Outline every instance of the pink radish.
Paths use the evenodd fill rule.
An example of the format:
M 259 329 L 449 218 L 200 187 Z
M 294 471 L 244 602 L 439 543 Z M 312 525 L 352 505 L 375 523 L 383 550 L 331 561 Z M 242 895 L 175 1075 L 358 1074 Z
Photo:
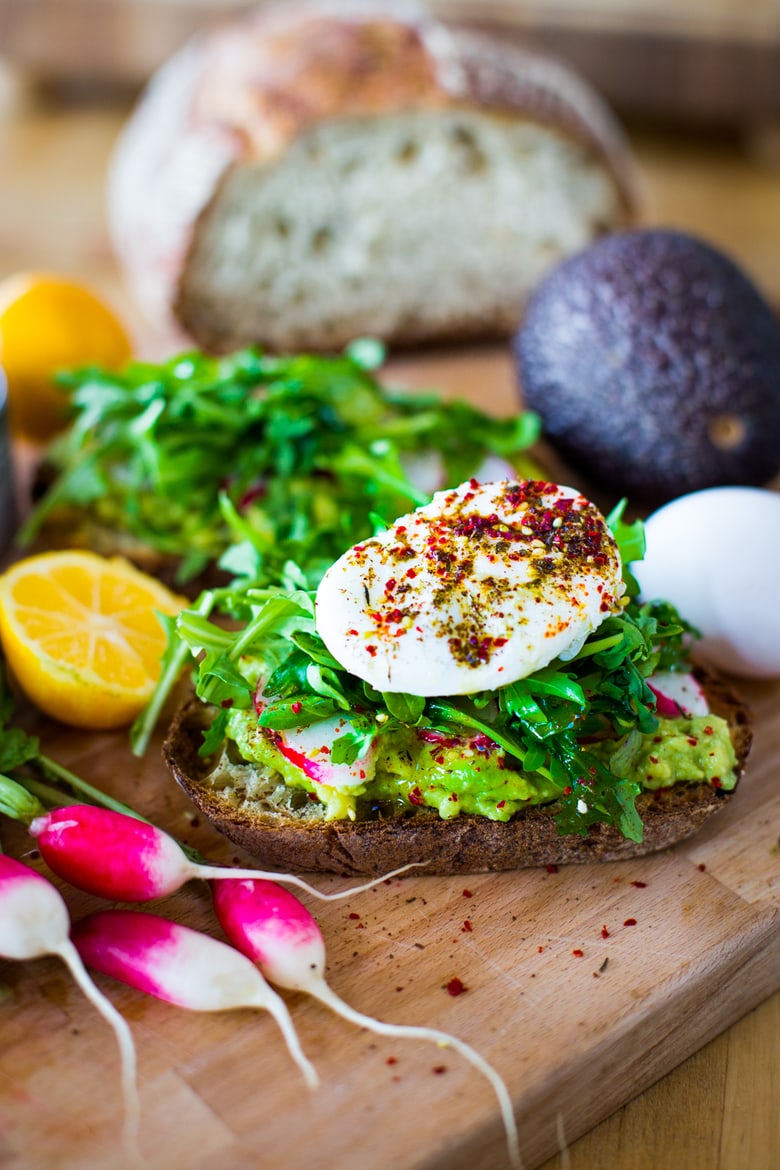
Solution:
M 310 1087 L 318 1085 L 317 1073 L 303 1053 L 285 1004 L 267 984 L 258 969 L 235 949 L 207 935 L 159 916 L 130 910 L 110 910 L 94 913 L 73 928 L 72 940 L 83 961 L 92 968 L 160 999 L 194 1011 L 218 1011 L 241 1007 L 267 1009 L 274 1017 L 285 1039 L 290 1054 L 298 1065 Z
M 234 945 L 257 964 L 269 981 L 285 989 L 305 992 L 315 997 L 347 1020 L 382 1035 L 430 1040 L 444 1047 L 452 1047 L 488 1079 L 496 1093 L 506 1134 L 510 1161 L 516 1169 L 521 1166 L 516 1125 L 511 1099 L 504 1081 L 488 1062 L 463 1041 L 442 1031 L 427 1027 L 388 1024 L 353 1009 L 336 995 L 325 981 L 325 945 L 320 929 L 311 915 L 293 894 L 271 881 L 259 880 L 224 882 L 218 880 L 211 883 L 216 914 L 227 936 Z
M 55 809 L 32 821 L 28 831 L 36 838 L 43 858 L 56 874 L 78 888 L 108 899 L 130 902 L 143 902 L 168 895 L 193 878 L 241 879 L 258 877 L 292 884 L 325 901 L 339 899 L 364 890 L 413 867 L 405 866 L 363 885 L 333 894 L 323 894 L 294 875 L 201 864 L 189 859 L 176 841 L 162 830 L 142 820 L 111 810 L 88 805 L 73 805 Z
M 673 718 L 689 715 L 703 715 L 710 712 L 706 696 L 696 677 L 689 673 L 657 672 L 647 679 L 647 684 L 656 697 L 656 711 L 659 716 Z
M 134 1045 L 127 1023 L 91 980 L 74 945 L 69 938 L 70 924 L 67 907 L 58 890 L 38 873 L 22 863 L 0 853 L 0 955 L 8 959 L 25 960 L 55 954 L 66 964 L 79 987 L 113 1029 L 119 1046 L 125 1114 L 124 1137 L 128 1160 L 135 1166 L 146 1166 L 138 1148 L 139 1105 L 136 1081 L 136 1058 Z

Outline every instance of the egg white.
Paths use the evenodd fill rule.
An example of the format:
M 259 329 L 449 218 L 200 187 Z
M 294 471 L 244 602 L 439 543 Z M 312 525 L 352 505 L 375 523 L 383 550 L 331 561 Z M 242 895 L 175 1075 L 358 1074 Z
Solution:
M 624 588 L 618 549 L 601 513 L 572 487 L 524 481 L 503 481 L 481 485 L 472 480 L 454 489 L 437 493 L 431 503 L 396 521 L 389 529 L 349 550 L 326 572 L 315 600 L 317 629 L 329 650 L 343 667 L 378 690 L 428 696 L 471 694 L 509 684 L 543 667 L 557 657 L 573 657 L 587 636 L 611 613 L 618 611 Z

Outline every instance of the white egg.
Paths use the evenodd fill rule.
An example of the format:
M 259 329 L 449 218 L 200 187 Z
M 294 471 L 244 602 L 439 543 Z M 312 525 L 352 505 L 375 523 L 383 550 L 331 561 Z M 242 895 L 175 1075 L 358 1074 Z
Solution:
M 647 549 L 645 559 L 632 565 L 643 599 L 666 598 L 703 634 L 696 653 L 726 672 L 747 677 L 780 677 L 780 494 L 760 488 L 722 487 L 700 491 L 678 498 L 651 515 L 646 522 Z
M 473 480 L 449 491 L 437 493 L 430 504 L 400 518 L 387 530 L 347 551 L 326 573 L 317 591 L 317 630 L 331 653 L 345 668 L 380 691 L 402 691 L 421 696 L 469 694 L 511 683 L 550 663 L 555 657 L 570 658 L 578 651 L 588 634 L 619 608 L 623 587 L 619 551 L 602 515 L 573 488 L 539 482 L 502 480 L 485 485 Z

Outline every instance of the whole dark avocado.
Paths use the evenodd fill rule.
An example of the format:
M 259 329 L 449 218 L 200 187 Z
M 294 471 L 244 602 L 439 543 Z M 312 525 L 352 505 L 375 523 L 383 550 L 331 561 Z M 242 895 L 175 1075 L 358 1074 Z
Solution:
M 706 243 L 681 232 L 654 229 L 627 232 L 606 237 L 556 268 L 536 289 L 513 343 L 525 402 L 541 416 L 546 437 L 576 470 L 611 490 L 656 504 L 691 491 L 722 484 L 761 485 L 780 470 L 780 323 L 749 279 L 730 259 Z

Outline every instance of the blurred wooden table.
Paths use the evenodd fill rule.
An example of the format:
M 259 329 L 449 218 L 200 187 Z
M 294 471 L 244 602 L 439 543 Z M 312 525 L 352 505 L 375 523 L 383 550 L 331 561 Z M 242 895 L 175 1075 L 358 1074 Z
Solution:
M 546 1170 L 774 1170 L 780 1160 L 780 996 L 776 995 L 653 1087 L 544 1166 Z M 143 346 L 146 332 L 125 298 L 111 256 L 104 216 L 103 175 L 110 147 L 127 109 L 123 104 L 52 104 L 0 84 L 0 278 L 20 269 L 41 268 L 67 273 L 90 281 L 122 311 Z M 646 221 L 694 231 L 729 251 L 747 269 L 773 302 L 780 306 L 780 160 L 760 162 L 737 141 L 684 138 L 636 130 L 634 140 L 645 181 Z

